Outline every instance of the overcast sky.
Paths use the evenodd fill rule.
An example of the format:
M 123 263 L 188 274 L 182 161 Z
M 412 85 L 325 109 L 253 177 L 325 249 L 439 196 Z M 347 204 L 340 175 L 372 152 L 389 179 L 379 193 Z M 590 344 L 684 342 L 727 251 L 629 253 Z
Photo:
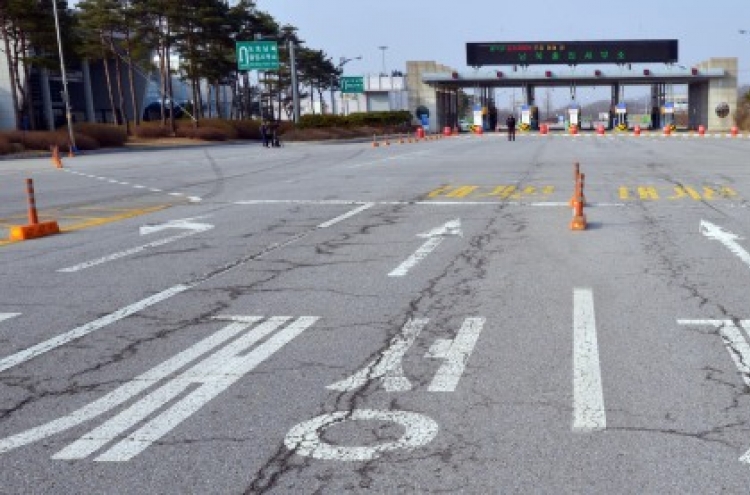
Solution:
M 406 60 L 432 60 L 466 71 L 465 43 L 471 41 L 545 41 L 641 39 L 679 39 L 679 64 L 689 66 L 712 57 L 739 57 L 740 84 L 750 84 L 750 35 L 738 34 L 739 29 L 750 29 L 750 0 L 535 0 L 429 0 L 257 0 L 257 6 L 275 17 L 279 23 L 295 25 L 309 47 L 323 50 L 337 63 L 342 55 L 348 58 L 362 56 L 364 60 L 348 63 L 345 73 L 355 75 L 381 72 L 383 52 L 377 47 L 386 45 L 385 62 L 387 71 L 404 70 Z

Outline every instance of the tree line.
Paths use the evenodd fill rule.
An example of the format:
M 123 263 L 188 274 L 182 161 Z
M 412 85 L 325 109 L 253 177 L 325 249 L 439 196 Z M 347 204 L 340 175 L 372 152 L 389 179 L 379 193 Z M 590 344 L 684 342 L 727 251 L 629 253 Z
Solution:
M 227 0 L 82 0 L 72 9 L 66 0 L 0 0 L 0 51 L 5 52 L 11 84 L 11 93 L 17 128 L 21 128 L 23 115 L 32 115 L 31 75 L 34 68 L 60 72 L 60 66 L 52 1 L 57 2 L 59 23 L 66 60 L 85 60 L 102 63 L 110 106 L 117 125 L 139 125 L 143 111 L 142 102 L 137 101 L 135 81 L 150 74 L 158 74 L 161 124 L 174 131 L 175 104 L 172 80 L 176 75 L 190 87 L 194 99 L 182 109 L 196 122 L 205 117 L 237 119 L 259 116 L 276 120 L 291 113 L 292 92 L 288 45 L 295 42 L 297 74 L 301 98 L 310 98 L 313 109 L 316 97 L 323 103 L 323 92 L 336 87 L 341 71 L 323 51 L 307 47 L 294 26 L 280 23 L 268 12 L 260 11 L 253 0 L 239 0 L 231 6 Z M 235 42 L 257 40 L 277 40 L 279 47 L 280 70 L 265 72 L 254 85 L 247 72 L 240 73 L 236 67 Z M 233 104 L 225 116 L 219 100 L 220 87 L 230 88 Z M 209 102 L 204 90 L 208 87 L 215 101 Z M 127 112 L 134 117 L 133 123 L 127 120 Z

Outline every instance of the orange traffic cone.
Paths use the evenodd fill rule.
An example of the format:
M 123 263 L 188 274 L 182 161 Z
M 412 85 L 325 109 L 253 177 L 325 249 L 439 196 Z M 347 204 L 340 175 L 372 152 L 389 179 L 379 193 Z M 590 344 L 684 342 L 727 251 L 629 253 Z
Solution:
M 583 197 L 583 187 L 585 176 L 585 174 L 581 174 L 576 188 L 578 195 L 573 205 L 573 217 L 570 226 L 570 230 L 585 230 L 587 226 L 586 216 L 583 211 L 584 204 Z
M 56 144 L 51 147 L 52 154 L 51 158 L 53 165 L 57 168 L 63 168 L 63 166 L 59 152 L 59 148 Z

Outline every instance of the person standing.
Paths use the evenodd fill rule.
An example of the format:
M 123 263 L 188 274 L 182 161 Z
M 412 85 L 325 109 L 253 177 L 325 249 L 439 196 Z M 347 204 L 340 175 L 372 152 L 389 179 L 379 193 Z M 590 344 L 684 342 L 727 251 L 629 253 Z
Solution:
M 515 141 L 516 127 L 516 118 L 511 114 L 506 118 L 506 123 L 508 135 L 508 141 Z
M 260 128 L 260 132 L 263 146 L 265 147 L 269 147 L 269 127 L 266 121 L 265 121 L 261 124 Z

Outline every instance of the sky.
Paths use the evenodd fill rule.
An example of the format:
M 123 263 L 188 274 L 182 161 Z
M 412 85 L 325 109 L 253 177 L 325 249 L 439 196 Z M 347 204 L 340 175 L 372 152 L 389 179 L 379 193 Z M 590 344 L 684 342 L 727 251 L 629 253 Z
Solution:
M 257 7 L 273 15 L 279 23 L 297 26 L 308 47 L 324 50 L 336 63 L 342 55 L 348 58 L 362 56 L 364 60 L 349 62 L 346 72 L 376 73 L 381 71 L 383 52 L 377 47 L 385 45 L 386 70 L 404 70 L 406 60 L 433 60 L 466 71 L 465 43 L 472 41 L 545 41 L 641 39 L 677 39 L 679 43 L 679 64 L 689 66 L 712 57 L 739 57 L 741 82 L 750 82 L 750 34 L 738 34 L 740 29 L 750 30 L 750 0 L 585 0 L 515 0 L 368 0 L 256 0 Z
M 466 64 L 465 43 L 493 41 L 550 41 L 652 39 L 677 39 L 679 43 L 679 64 L 688 67 L 713 57 L 737 57 L 739 64 L 739 85 L 750 84 L 750 34 L 739 34 L 740 29 L 750 30 L 750 0 L 566 0 L 469 0 L 256 0 L 257 8 L 271 14 L 281 24 L 296 25 L 300 37 L 310 48 L 322 50 L 337 64 L 341 57 L 352 58 L 361 56 L 362 60 L 351 61 L 345 67 L 345 75 L 377 74 L 382 71 L 384 56 L 386 71 L 405 70 L 406 60 L 433 60 L 461 71 L 472 71 Z

